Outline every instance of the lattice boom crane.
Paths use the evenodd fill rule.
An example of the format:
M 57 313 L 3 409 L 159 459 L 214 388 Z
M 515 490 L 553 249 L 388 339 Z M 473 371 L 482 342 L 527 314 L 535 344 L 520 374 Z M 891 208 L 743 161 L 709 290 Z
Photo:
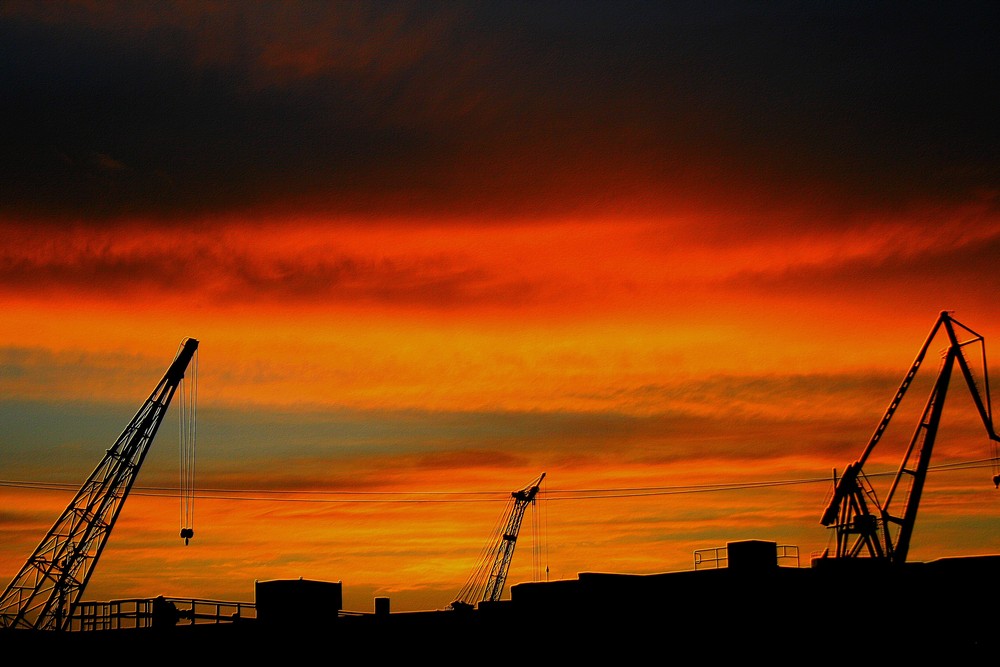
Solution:
M 452 605 L 455 609 L 464 606 L 469 607 L 480 601 L 493 602 L 501 599 L 526 507 L 534 503 L 545 475 L 544 471 L 534 482 L 519 490 L 511 493 L 511 499 L 504 513 L 503 530 L 491 539 L 482 553 L 480 562 Z M 489 563 L 489 570 L 485 567 Z
M 64 511 L 0 597 L 0 628 L 17 628 L 47 630 L 63 630 L 68 628 L 73 611 L 91 576 L 169 405 L 198 347 L 198 340 L 186 338 L 162 379 Z

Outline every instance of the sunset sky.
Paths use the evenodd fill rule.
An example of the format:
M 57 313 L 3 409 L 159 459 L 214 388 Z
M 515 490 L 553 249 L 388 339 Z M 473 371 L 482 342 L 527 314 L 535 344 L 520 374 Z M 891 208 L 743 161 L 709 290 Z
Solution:
M 858 457 L 942 309 L 984 337 L 991 379 L 999 375 L 1000 307 L 1000 7 L 993 3 L 789 2 L 7 2 L 0 4 L 0 306 L 0 585 L 5 587 L 160 379 L 186 336 L 199 339 L 195 535 L 187 547 L 179 537 L 178 414 L 172 405 L 83 598 L 87 600 L 166 596 L 253 601 L 255 579 L 300 578 L 343 581 L 345 609 L 369 612 L 374 596 L 389 596 L 393 611 L 444 608 L 457 596 L 513 492 L 547 472 L 539 502 L 526 514 L 507 584 L 534 579 L 533 546 L 552 580 L 593 571 L 647 573 L 693 569 L 693 552 L 752 537 L 798 547 L 803 567 L 834 538 L 819 522 L 837 471 Z M 1000 494 L 991 480 L 993 450 L 961 376 L 955 375 L 938 440 L 931 473 L 914 534 L 910 559 L 1000 552 Z M 865 470 L 894 473 L 927 397 L 927 384 L 915 384 Z M 932 382 L 942 341 L 923 370 Z

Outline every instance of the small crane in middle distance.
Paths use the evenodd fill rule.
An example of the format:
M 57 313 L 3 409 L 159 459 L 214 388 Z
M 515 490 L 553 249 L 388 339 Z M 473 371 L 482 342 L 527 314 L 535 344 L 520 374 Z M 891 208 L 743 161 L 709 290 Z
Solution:
M 455 609 L 471 608 L 478 602 L 495 602 L 501 599 L 507 575 L 525 511 L 528 505 L 534 503 L 545 475 L 544 471 L 538 478 L 527 486 L 511 493 L 511 499 L 504 513 L 506 520 L 502 532 L 494 534 L 483 551 L 478 565 L 460 592 L 458 597 L 450 606 Z M 488 572 L 486 567 L 490 553 L 493 554 L 492 564 Z

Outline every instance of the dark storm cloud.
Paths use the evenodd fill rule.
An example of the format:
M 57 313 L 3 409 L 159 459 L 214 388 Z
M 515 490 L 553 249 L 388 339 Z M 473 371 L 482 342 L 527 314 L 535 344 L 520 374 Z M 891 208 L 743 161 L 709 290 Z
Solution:
M 846 206 L 921 197 L 963 200 L 972 189 L 997 187 L 997 13 L 993 3 L 813 3 L 238 3 L 7 4 L 0 14 L 0 81 L 6 94 L 0 138 L 1 213 L 15 217 L 191 216 L 236 210 L 446 214 L 561 210 L 620 198 L 663 204 L 733 193 L 758 200 L 826 198 Z

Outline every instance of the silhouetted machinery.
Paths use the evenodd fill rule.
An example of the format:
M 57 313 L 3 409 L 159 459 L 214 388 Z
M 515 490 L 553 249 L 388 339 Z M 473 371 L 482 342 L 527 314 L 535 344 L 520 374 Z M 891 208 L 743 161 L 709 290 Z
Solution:
M 496 602 L 501 598 L 525 511 L 535 500 L 545 476 L 544 471 L 538 478 L 527 486 L 511 493 L 511 498 L 498 524 L 503 529 L 494 532 L 481 553 L 479 563 L 451 606 L 456 609 L 473 607 L 478 602 Z
M 171 401 L 198 347 L 198 340 L 185 338 L 173 361 L 159 383 L 93 472 L 0 597 L 0 627 L 45 630 L 63 630 L 68 628 L 73 611 L 93 573 L 94 569 Z M 187 541 L 193 536 L 193 528 L 184 526 L 180 535 Z
M 923 489 L 949 383 L 956 362 L 961 370 L 990 440 L 1000 442 L 993 425 L 983 337 L 952 318 L 949 311 L 942 311 L 859 459 L 849 465 L 838 480 L 835 474 L 833 495 L 821 519 L 821 523 L 836 530 L 836 558 L 865 557 L 894 564 L 905 564 L 920 499 Z M 903 460 L 884 499 L 880 502 L 873 487 L 862 468 L 874 448 L 880 440 L 918 371 L 932 342 L 942 330 L 947 336 L 947 346 L 943 353 L 939 371 L 917 427 L 906 450 Z M 982 373 L 983 389 L 981 393 L 964 351 L 967 346 L 978 345 L 982 353 Z M 905 495 L 901 512 L 892 511 L 893 502 L 899 495 Z M 1000 475 L 994 474 L 994 485 L 1000 485 Z M 959 333 L 968 338 L 959 340 Z

